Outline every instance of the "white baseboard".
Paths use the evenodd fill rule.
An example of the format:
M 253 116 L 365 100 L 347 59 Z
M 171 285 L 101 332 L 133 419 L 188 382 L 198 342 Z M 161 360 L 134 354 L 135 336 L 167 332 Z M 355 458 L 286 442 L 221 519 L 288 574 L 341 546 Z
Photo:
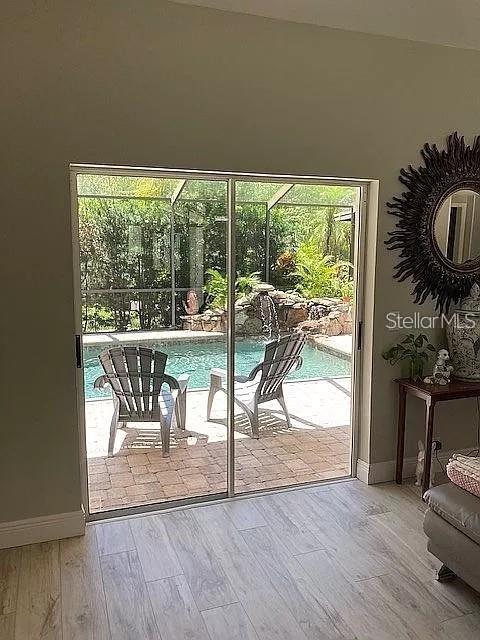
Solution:
M 396 460 L 392 460 L 376 463 L 369 464 L 359 458 L 357 461 L 357 478 L 367 484 L 375 484 L 394 481 L 395 477 Z M 403 478 L 414 477 L 417 463 L 417 457 L 404 458 L 403 473 Z M 472 448 L 467 449 L 447 451 L 439 453 L 438 457 L 442 465 L 445 466 L 454 453 L 457 453 L 466 455 Z M 439 465 L 435 457 L 431 460 L 436 472 L 440 471 Z
M 357 478 L 366 484 L 369 484 L 369 469 L 370 465 L 361 459 L 357 459 L 357 465 L 356 474 Z
M 77 536 L 84 535 L 85 531 L 85 516 L 84 511 L 80 510 L 74 512 L 44 516 L 23 520 L 11 522 L 0 522 L 0 549 L 7 548 Z

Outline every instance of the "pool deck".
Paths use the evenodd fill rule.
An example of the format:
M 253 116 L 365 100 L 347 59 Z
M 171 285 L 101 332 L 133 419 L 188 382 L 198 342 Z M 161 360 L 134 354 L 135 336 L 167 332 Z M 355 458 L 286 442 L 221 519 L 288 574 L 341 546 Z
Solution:
M 192 331 L 173 329 L 153 331 L 137 331 L 83 334 L 83 346 L 103 346 L 108 347 L 131 343 L 168 342 L 200 341 L 204 342 L 213 341 L 226 341 L 226 334 L 222 332 Z M 335 355 L 350 357 L 352 352 L 352 335 L 330 336 L 317 335 L 308 335 L 309 341 L 319 347 Z M 246 336 L 238 336 L 241 341 Z
M 118 430 L 113 458 L 107 456 L 108 431 L 113 408 L 111 399 L 86 402 L 86 423 L 90 502 L 91 512 L 218 493 L 226 490 L 226 397 L 217 393 L 210 422 L 206 420 L 207 390 L 191 390 L 187 396 L 187 433 L 172 434 L 171 453 L 167 458 L 162 457 L 158 425 L 153 423 L 129 424 L 126 430 Z M 286 382 L 284 390 L 293 428 L 288 429 L 283 415 L 275 401 L 262 405 L 260 412 L 260 436 L 258 440 L 251 438 L 248 422 L 239 408 L 235 411 L 236 492 L 245 492 L 285 486 L 348 475 L 350 471 L 350 377 Z
M 168 342 L 203 341 L 218 341 L 222 340 L 226 341 L 226 334 L 221 332 L 195 331 L 189 331 L 174 329 L 169 330 L 147 331 L 137 331 L 102 333 L 92 333 L 83 335 L 83 344 L 85 347 L 92 346 L 104 346 L 107 348 L 118 345 L 136 343 Z
M 313 335 L 308 338 L 309 343 L 314 345 L 318 348 L 330 354 L 341 358 L 345 360 L 350 360 L 352 355 L 352 350 L 353 339 L 352 335 L 347 335 L 331 336 L 331 337 L 320 335 Z

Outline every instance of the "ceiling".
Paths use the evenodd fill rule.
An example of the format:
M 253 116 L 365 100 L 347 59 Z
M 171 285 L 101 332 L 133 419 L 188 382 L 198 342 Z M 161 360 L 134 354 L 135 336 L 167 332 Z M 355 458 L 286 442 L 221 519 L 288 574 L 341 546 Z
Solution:
M 228 11 L 257 15 L 282 20 L 316 25 L 375 34 L 456 47 L 480 50 L 480 0 L 172 0 L 180 3 L 208 7 Z

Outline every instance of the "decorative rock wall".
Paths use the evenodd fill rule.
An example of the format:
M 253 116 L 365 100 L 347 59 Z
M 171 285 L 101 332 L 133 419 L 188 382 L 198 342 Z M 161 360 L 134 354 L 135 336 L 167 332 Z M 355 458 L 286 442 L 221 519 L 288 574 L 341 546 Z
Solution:
M 299 324 L 298 328 L 307 333 L 312 334 L 319 334 L 327 336 L 350 335 L 352 332 L 352 319 L 351 306 L 341 304 L 337 309 L 318 319 L 310 319 Z
M 282 291 L 267 283 L 260 283 L 249 295 L 239 299 L 235 305 L 235 317 L 236 331 L 238 335 L 251 336 L 262 335 L 265 324 L 272 321 L 275 325 L 278 319 L 278 328 L 281 333 L 297 327 L 308 333 L 330 336 L 346 334 L 351 334 L 352 326 L 351 305 L 335 298 L 317 298 L 308 300 L 295 291 Z M 204 313 L 181 317 L 183 329 L 201 331 L 226 331 L 226 311 L 208 310 Z
M 240 299 L 236 303 L 236 325 L 238 333 L 245 335 L 261 335 L 265 324 L 271 321 L 275 326 L 278 320 L 278 328 L 281 333 L 296 326 L 308 318 L 307 301 L 296 292 L 286 292 L 278 290 L 270 284 L 263 283 L 254 288 L 250 295 Z M 269 314 L 273 314 L 272 319 Z
M 182 328 L 183 330 L 192 331 L 207 331 L 226 332 L 226 311 L 216 311 L 208 310 L 203 313 L 185 316 L 181 316 Z

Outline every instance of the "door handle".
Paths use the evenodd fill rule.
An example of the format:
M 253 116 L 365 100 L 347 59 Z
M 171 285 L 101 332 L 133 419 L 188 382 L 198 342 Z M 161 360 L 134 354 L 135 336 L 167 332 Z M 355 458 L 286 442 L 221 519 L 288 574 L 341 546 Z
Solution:
M 82 348 L 81 337 L 78 333 L 75 336 L 75 340 L 76 362 L 76 367 L 80 369 L 81 369 L 83 365 L 82 356 Z

